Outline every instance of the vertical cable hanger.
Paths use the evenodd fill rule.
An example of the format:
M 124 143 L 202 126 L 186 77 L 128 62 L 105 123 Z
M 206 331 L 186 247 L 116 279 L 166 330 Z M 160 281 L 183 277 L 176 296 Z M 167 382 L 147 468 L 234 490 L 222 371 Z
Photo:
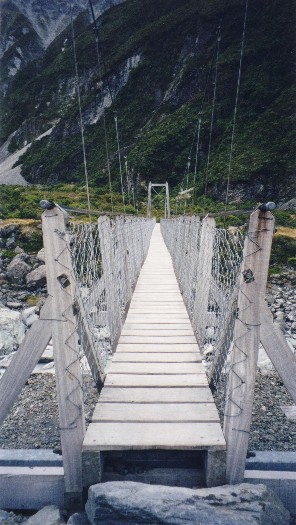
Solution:
M 90 212 L 90 198 L 89 187 L 88 174 L 86 154 L 85 140 L 84 127 L 82 113 L 81 99 L 80 90 L 78 68 L 77 51 L 76 47 L 74 26 L 73 15 L 73 5 L 71 0 L 69 1 L 70 10 L 71 31 L 72 35 L 72 45 L 74 62 L 75 70 L 75 76 L 77 99 L 79 112 L 79 116 L 81 136 L 83 155 L 84 169 L 86 186 L 87 196 L 87 207 Z
M 96 46 L 96 51 L 98 70 L 100 90 L 101 92 L 102 105 L 103 113 L 102 113 L 104 133 L 105 146 L 107 165 L 108 178 L 110 194 L 110 201 L 112 213 L 114 209 L 113 200 L 113 195 L 111 173 L 110 158 L 108 141 L 106 120 L 105 109 L 103 104 L 104 96 L 102 76 L 101 69 L 101 64 L 103 64 L 105 71 L 107 70 L 103 61 L 102 54 L 100 48 L 99 37 L 99 33 L 94 11 L 93 7 L 92 0 L 89 0 L 89 3 L 94 26 L 94 30 Z M 109 93 L 110 99 L 113 104 L 113 98 L 111 90 L 107 80 L 107 86 Z
M 228 168 L 227 183 L 225 201 L 225 211 L 227 211 L 229 195 L 230 180 L 231 176 L 232 164 L 234 143 L 237 114 L 238 105 L 240 88 L 241 80 L 242 66 L 244 50 L 246 30 L 247 17 L 248 13 L 248 8 L 249 0 L 246 0 L 245 5 L 244 19 L 241 43 L 240 54 L 240 59 L 239 64 L 237 84 L 235 102 L 233 118 L 231 139 L 229 159 Z
M 193 188 L 194 186 L 193 195 L 193 204 L 195 204 L 195 189 L 197 173 L 198 158 L 199 154 L 200 139 L 201 125 L 202 121 L 201 117 L 199 117 L 198 121 L 197 140 L 196 145 L 195 164 L 194 169 L 194 173 Z
M 182 181 L 180 185 L 180 191 L 183 191 L 183 186 L 187 175 L 188 165 L 189 159 L 191 164 L 191 158 L 194 145 L 196 140 L 195 158 L 194 179 L 194 193 L 195 195 L 195 187 L 197 174 L 198 154 L 199 156 L 200 144 L 201 130 L 202 120 L 201 116 L 203 112 L 208 86 L 214 63 L 215 59 L 216 52 L 216 48 L 214 48 L 210 63 L 210 66 L 207 73 L 204 86 L 202 99 L 200 105 L 200 109 L 198 113 L 198 118 L 196 122 L 194 130 L 192 143 L 190 149 L 187 161 L 185 170 Z M 222 25 L 223 16 L 216 30 L 218 31 Z M 194 201 L 194 196 L 193 197 L 193 203 Z
M 122 199 L 124 211 L 125 214 L 125 197 L 124 192 L 123 177 L 121 160 L 120 145 L 119 140 L 118 123 L 118 119 L 117 112 L 114 112 L 114 117 L 116 132 L 117 145 L 118 157 L 120 174 L 121 186 Z
M 221 33 L 221 24 L 218 28 L 217 43 L 216 59 L 215 68 L 214 89 L 213 94 L 211 114 L 210 128 L 210 132 L 208 150 L 206 169 L 205 177 L 204 198 L 203 211 L 205 211 L 205 202 L 207 191 L 208 180 L 210 160 L 212 143 L 212 138 L 214 118 L 217 89 L 218 68 L 220 51 Z

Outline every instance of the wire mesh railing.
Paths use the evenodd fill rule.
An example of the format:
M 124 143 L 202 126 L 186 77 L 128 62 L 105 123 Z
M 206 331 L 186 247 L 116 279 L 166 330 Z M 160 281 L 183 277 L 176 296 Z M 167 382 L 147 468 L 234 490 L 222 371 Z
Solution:
M 147 254 L 154 221 L 143 218 L 118 216 L 111 218 L 102 215 L 96 223 L 83 223 L 69 222 L 68 227 L 68 244 L 71 255 L 75 285 L 74 307 L 77 321 L 77 328 L 82 358 L 85 355 L 93 376 L 97 383 L 102 381 L 107 361 L 118 338 L 139 272 Z
M 245 228 L 233 228 L 225 229 L 216 227 L 214 219 L 208 217 L 202 221 L 196 216 L 189 217 L 185 216 L 161 221 L 161 228 L 164 239 L 172 257 L 175 271 L 183 298 L 203 356 L 207 364 L 207 371 L 209 380 L 216 389 L 227 372 L 227 359 L 231 346 L 237 306 L 239 271 L 242 263 Z

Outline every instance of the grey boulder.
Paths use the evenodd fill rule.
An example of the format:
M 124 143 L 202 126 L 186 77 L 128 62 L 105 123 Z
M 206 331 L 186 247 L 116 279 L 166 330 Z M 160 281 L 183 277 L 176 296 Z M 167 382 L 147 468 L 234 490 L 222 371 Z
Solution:
M 8 265 L 6 270 L 7 274 L 7 278 L 12 282 L 18 284 L 23 284 L 25 281 L 26 275 L 31 271 L 31 267 L 26 263 L 26 259 L 29 257 L 25 254 L 17 254 Z
M 69 525 L 91 525 L 86 514 L 87 513 L 74 513 L 69 519 L 67 523 Z
M 65 523 L 61 516 L 59 508 L 54 505 L 48 505 L 40 510 L 26 521 L 26 525 L 64 525 Z
M 94 485 L 90 487 L 86 511 L 92 525 L 138 525 L 142 524 L 151 525 L 243 525 L 290 525 L 290 514 L 284 507 L 278 497 L 263 485 L 242 484 L 238 485 L 229 485 L 195 490 L 186 488 L 149 485 L 125 481 L 127 482 L 111 482 Z
M 34 290 L 40 288 L 42 288 L 46 283 L 46 270 L 45 265 L 41 265 L 26 275 L 26 283 L 29 290 Z

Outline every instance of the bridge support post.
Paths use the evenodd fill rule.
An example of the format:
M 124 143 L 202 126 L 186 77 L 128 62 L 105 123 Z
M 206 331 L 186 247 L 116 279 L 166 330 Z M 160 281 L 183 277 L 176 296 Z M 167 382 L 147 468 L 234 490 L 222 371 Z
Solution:
M 85 425 L 81 371 L 79 359 L 79 352 L 76 325 L 76 319 L 73 312 L 74 284 L 72 264 L 65 229 L 65 215 L 61 209 L 54 207 L 43 212 L 42 220 L 48 292 L 52 299 L 52 333 L 59 413 L 59 418 L 65 482 L 65 504 L 68 508 L 79 507 L 82 502 L 82 447 L 85 431 Z
M 243 481 L 251 421 L 260 337 L 260 297 L 265 291 L 270 252 L 269 236 L 273 234 L 274 225 L 272 213 L 257 210 L 251 214 L 248 232 L 245 243 L 243 260 L 239 285 L 238 310 L 234 331 L 234 346 L 231 358 L 231 364 L 226 399 L 224 423 L 224 432 L 227 445 L 226 478 L 227 483 L 239 483 Z

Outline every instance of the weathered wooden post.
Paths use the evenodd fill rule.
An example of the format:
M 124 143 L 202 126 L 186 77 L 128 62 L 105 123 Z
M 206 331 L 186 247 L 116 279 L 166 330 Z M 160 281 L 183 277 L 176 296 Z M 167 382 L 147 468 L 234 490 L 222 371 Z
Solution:
M 272 362 L 276 370 L 280 376 L 292 399 L 296 404 L 296 361 L 295 356 L 290 349 L 285 337 L 276 322 L 274 324 L 272 314 L 265 300 L 266 285 L 268 270 L 268 263 L 262 269 L 260 293 L 260 319 L 261 323 L 260 330 L 260 340 L 268 356 Z M 274 230 L 274 218 L 268 210 L 265 214 L 261 213 L 262 219 L 265 220 L 266 230 L 263 241 L 262 248 L 266 254 L 266 258 L 269 260 Z
M 245 242 L 241 274 L 239 283 L 238 310 L 234 331 L 234 347 L 232 352 L 224 419 L 224 430 L 227 446 L 226 477 L 227 483 L 239 483 L 243 481 L 251 421 L 260 337 L 260 296 L 265 290 L 270 254 L 270 237 L 273 233 L 274 225 L 273 218 L 270 212 L 258 209 L 251 214 L 247 237 Z
M 52 336 L 56 377 L 60 429 L 65 481 L 65 506 L 70 509 L 80 505 L 82 501 L 82 445 L 85 432 L 85 425 L 81 371 L 79 357 L 78 339 L 76 328 L 76 321 L 73 311 L 74 285 L 72 265 L 68 244 L 65 223 L 66 217 L 63 211 L 53 203 L 49 203 L 48 208 L 42 213 L 42 220 L 48 292 L 52 299 Z

